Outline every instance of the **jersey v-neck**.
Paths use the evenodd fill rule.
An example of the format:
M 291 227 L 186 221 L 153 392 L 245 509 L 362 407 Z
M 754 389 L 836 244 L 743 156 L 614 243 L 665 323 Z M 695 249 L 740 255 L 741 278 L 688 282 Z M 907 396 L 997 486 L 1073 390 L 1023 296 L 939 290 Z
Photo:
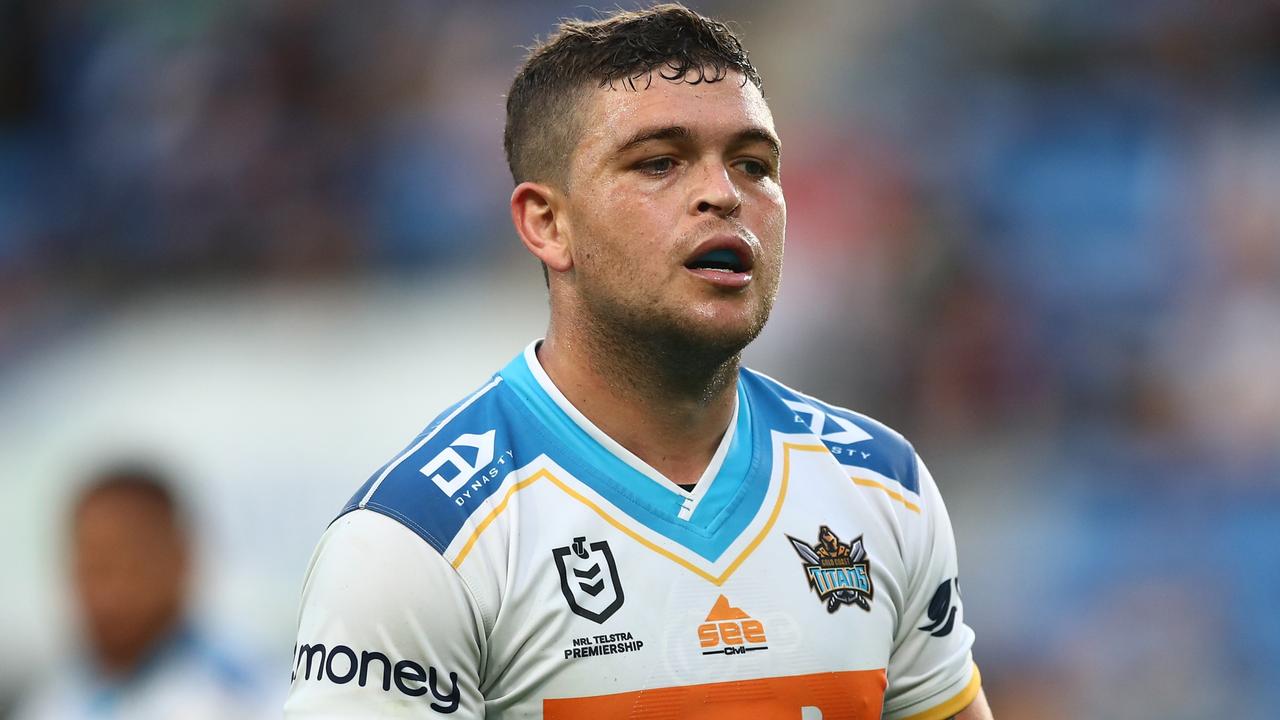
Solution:
M 692 491 L 686 491 L 601 430 L 568 401 L 545 372 L 536 356 L 536 341 L 498 373 L 543 428 L 548 442 L 561 452 L 548 448 L 547 455 L 635 520 L 690 549 L 706 559 L 714 561 L 754 517 L 767 491 L 769 472 L 757 472 L 761 454 L 768 454 L 763 424 L 754 418 L 744 384 L 737 382 L 734 416 L 709 464 Z

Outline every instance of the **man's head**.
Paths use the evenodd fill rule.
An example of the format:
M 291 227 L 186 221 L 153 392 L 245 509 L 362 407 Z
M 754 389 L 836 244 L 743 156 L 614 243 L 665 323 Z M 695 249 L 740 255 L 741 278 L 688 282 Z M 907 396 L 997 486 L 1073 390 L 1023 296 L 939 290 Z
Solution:
M 165 481 L 149 467 L 119 466 L 95 476 L 78 497 L 72 510 L 71 544 L 73 581 L 89 644 L 101 668 L 109 674 L 126 675 L 132 672 L 179 623 L 185 605 L 190 559 L 187 533 L 176 502 Z
M 770 310 L 780 275 L 786 209 L 778 177 L 778 142 L 771 115 L 760 91 L 760 79 L 737 38 L 724 26 L 677 5 L 661 5 L 645 11 L 620 13 L 596 22 L 566 21 L 548 41 L 534 49 L 516 77 L 509 95 L 505 144 L 516 188 L 511 198 L 513 220 L 527 248 L 549 268 L 553 319 L 616 338 L 633 338 L 683 354 L 705 352 L 713 356 L 732 357 L 761 330 Z
M 566 20 L 550 39 L 534 47 L 513 82 L 508 97 L 504 147 L 514 182 L 536 181 L 563 186 L 567 180 L 569 158 L 582 132 L 581 110 L 590 90 L 618 85 L 634 89 L 652 84 L 654 71 L 664 79 L 682 80 L 688 72 L 699 76 L 707 71 L 706 80 L 722 80 L 731 70 L 761 88 L 761 80 L 737 37 L 723 24 L 703 17 L 679 5 L 663 4 L 642 12 L 620 12 L 608 18 L 591 22 Z

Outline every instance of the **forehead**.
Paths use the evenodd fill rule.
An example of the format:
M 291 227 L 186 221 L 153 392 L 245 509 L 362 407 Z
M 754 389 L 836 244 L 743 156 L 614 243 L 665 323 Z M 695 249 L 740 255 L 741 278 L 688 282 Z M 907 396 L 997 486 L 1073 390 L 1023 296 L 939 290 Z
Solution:
M 719 81 L 694 83 L 664 80 L 656 70 L 650 83 L 643 77 L 636 80 L 634 90 L 628 83 L 616 82 L 613 87 L 592 88 L 585 105 L 581 149 L 588 157 L 606 154 L 640 130 L 674 126 L 688 127 L 699 137 L 712 140 L 731 137 L 745 129 L 760 128 L 776 135 L 771 113 L 759 89 L 740 74 L 731 72 Z
M 92 490 L 81 499 L 74 513 L 74 518 L 77 528 L 82 529 L 88 526 L 96 529 L 110 525 L 119 525 L 136 529 L 141 521 L 169 524 L 174 518 L 174 510 L 168 501 L 161 496 L 148 490 L 130 487 L 108 487 Z

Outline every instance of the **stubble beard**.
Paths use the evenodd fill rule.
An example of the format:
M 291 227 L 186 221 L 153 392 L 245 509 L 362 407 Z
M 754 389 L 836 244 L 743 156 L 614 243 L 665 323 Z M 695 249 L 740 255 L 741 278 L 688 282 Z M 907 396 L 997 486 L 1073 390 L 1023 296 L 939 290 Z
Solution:
M 762 332 L 772 307 L 773 293 L 766 291 L 747 323 L 730 326 L 716 326 L 712 320 L 680 313 L 678 309 L 662 307 L 660 303 L 630 304 L 615 298 L 584 302 L 587 318 L 582 328 L 598 362 L 610 364 L 605 373 L 619 389 L 646 395 L 665 394 L 708 402 L 735 380 L 743 349 Z

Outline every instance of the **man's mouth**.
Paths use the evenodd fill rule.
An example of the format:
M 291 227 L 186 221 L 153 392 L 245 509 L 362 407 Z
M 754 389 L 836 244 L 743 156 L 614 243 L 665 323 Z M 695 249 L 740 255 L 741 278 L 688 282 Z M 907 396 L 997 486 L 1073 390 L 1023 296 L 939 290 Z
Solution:
M 686 265 L 689 269 L 703 269 L 731 273 L 741 273 L 750 269 L 740 256 L 732 250 L 727 248 L 719 248 L 706 253 L 696 258 Z
M 685 263 L 685 268 L 696 276 L 717 286 L 728 288 L 743 288 L 751 283 L 754 264 L 754 254 L 750 246 L 741 238 L 734 236 L 722 236 L 703 243 L 694 253 L 691 259 Z

